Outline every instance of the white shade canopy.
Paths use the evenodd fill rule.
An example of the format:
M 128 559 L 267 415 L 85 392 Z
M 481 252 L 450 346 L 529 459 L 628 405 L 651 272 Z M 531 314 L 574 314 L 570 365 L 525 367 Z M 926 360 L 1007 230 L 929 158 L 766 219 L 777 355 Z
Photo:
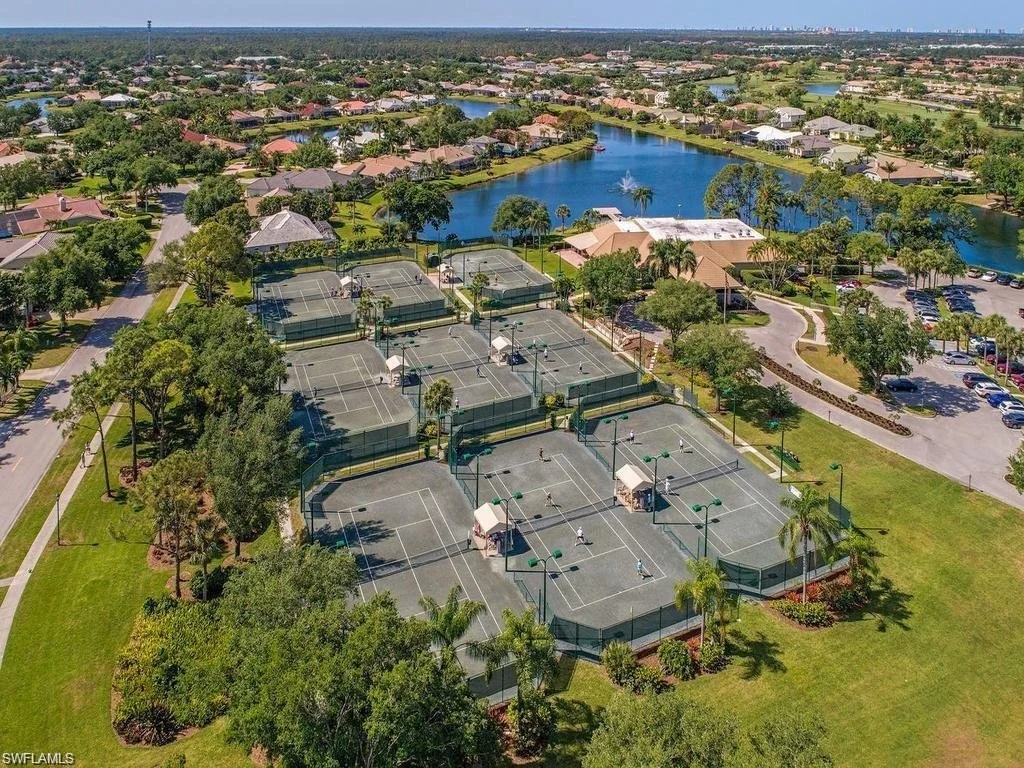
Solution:
M 511 349 L 511 342 L 503 336 L 499 335 L 492 339 L 491 345 L 494 350 L 500 353 Z
M 474 511 L 474 519 L 480 528 L 482 535 L 486 537 L 494 533 L 498 533 L 506 531 L 508 527 L 505 521 L 505 514 L 502 508 L 490 502 L 487 502 Z
M 452 266 L 446 263 L 442 263 L 439 267 L 439 272 L 443 274 L 453 271 Z
M 652 483 L 646 476 L 637 466 L 631 464 L 627 464 L 616 470 L 616 479 L 631 492 L 647 489 L 651 487 Z
M 389 371 L 392 372 L 400 371 L 405 367 L 401 356 L 393 355 L 386 360 L 386 365 Z
M 346 275 L 340 279 L 340 284 L 342 288 L 349 287 L 354 281 L 352 277 Z

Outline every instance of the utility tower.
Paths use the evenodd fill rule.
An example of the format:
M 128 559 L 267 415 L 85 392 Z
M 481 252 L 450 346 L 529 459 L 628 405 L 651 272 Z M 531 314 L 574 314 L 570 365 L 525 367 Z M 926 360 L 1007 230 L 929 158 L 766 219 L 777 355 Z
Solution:
M 151 34 L 152 28 L 152 20 L 147 20 L 147 63 L 151 65 L 152 63 L 152 38 Z

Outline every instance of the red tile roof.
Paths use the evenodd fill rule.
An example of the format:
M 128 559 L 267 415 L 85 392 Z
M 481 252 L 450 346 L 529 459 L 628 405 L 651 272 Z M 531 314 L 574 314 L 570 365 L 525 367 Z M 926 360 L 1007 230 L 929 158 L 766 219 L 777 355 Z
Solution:
M 274 152 L 278 152 L 285 155 L 290 154 L 295 151 L 300 147 L 299 143 L 286 138 L 279 138 L 269 142 L 263 146 L 262 151 L 268 156 Z

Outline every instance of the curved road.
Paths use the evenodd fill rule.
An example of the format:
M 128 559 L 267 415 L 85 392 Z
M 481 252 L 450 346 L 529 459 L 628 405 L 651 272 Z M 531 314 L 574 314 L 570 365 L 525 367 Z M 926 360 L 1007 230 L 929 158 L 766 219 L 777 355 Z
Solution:
M 101 363 L 112 342 L 113 333 L 125 325 L 140 320 L 152 303 L 154 296 L 147 289 L 144 270 L 140 270 L 128 283 L 120 296 L 97 313 L 96 322 L 83 342 L 59 369 L 52 382 L 43 389 L 30 409 L 20 417 L 0 423 L 0 486 L 4 490 L 0 499 L 0 544 L 5 539 L 64 442 L 59 426 L 51 418 L 54 412 L 66 406 L 70 396 L 70 381 L 73 376 L 87 369 L 93 360 Z M 160 259 L 165 245 L 186 235 L 191 228 L 181 212 L 188 186 L 178 186 L 161 192 L 160 197 L 166 214 L 156 242 L 147 259 L 147 263 Z
M 789 387 L 794 400 L 799 406 L 877 444 L 963 484 L 983 491 L 1013 506 L 1024 509 L 1024 498 L 1004 479 L 1008 458 L 1020 444 L 1021 434 L 1000 424 L 999 412 L 965 388 L 959 379 L 965 368 L 944 365 L 937 356 L 923 364 L 916 365 L 910 376 L 921 387 L 918 393 L 898 396 L 909 404 L 927 403 L 938 412 L 935 418 L 918 417 L 908 412 L 901 412 L 898 419 L 913 431 L 911 437 L 901 437 L 830 405 L 803 390 Z M 800 313 L 785 303 L 758 295 L 756 305 L 772 317 L 767 326 L 746 329 L 747 336 L 756 347 L 764 347 L 769 356 L 808 380 L 821 379 L 822 387 L 846 399 L 854 390 L 816 370 L 803 361 L 796 352 L 796 344 L 806 330 L 806 321 Z M 895 410 L 876 398 L 857 392 L 859 405 L 891 418 Z M 781 380 L 766 371 L 764 383 L 771 385 Z

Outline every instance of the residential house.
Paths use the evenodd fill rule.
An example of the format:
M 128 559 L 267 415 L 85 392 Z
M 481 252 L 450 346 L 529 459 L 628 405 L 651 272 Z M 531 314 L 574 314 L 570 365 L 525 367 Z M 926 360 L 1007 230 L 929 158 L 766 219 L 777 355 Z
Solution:
M 100 105 L 107 109 L 111 110 L 125 108 L 133 106 L 139 103 L 138 99 L 127 94 L 117 93 L 101 98 L 99 101 Z
M 392 179 L 403 174 L 412 174 L 415 167 L 408 159 L 395 155 L 386 155 L 377 157 L 370 157 L 354 163 L 336 167 L 339 172 L 345 175 L 356 175 L 370 179 Z
M 370 111 L 370 107 L 366 102 L 358 100 L 339 102 L 336 106 L 338 111 L 344 115 L 361 115 L 366 114 Z
M 25 151 L 20 151 L 0 156 L 0 167 L 19 165 L 24 162 L 30 162 L 40 160 L 42 156 L 36 153 Z
M 310 120 L 311 119 L 320 119 L 337 115 L 338 111 L 335 107 L 313 103 L 306 104 L 299 110 L 298 115 L 300 119 Z
M 299 114 L 296 112 L 275 107 L 270 107 L 264 109 L 256 110 L 252 113 L 260 118 L 266 123 L 291 122 L 299 120 Z
M 867 168 L 864 172 L 864 176 L 875 181 L 889 181 L 900 186 L 905 186 L 915 184 L 930 184 L 941 180 L 946 176 L 943 172 L 917 162 L 894 156 L 879 155 L 870 159 Z
M 528 147 L 531 151 L 535 149 L 544 147 L 562 141 L 564 137 L 564 131 L 548 125 L 534 123 L 523 127 L 518 130 L 529 138 Z
M 241 128 L 249 128 L 257 126 L 262 122 L 262 118 L 256 114 L 240 110 L 232 109 L 227 116 L 228 122 Z
M 556 127 L 559 125 L 559 118 L 553 115 L 545 113 L 534 118 L 533 123 L 535 124 L 546 125 Z
M 30 238 L 15 238 L 7 240 L 0 240 L 0 270 L 21 270 L 35 259 L 49 252 L 58 241 L 71 235 L 67 233 L 51 232 L 45 232 Z
M 807 114 L 805 110 L 799 108 L 788 106 L 781 106 L 774 109 L 774 114 L 777 116 L 775 121 L 778 127 L 784 129 L 790 129 L 800 124 L 806 118 Z
M 238 157 L 244 155 L 247 149 L 245 144 L 230 141 L 206 134 L 199 133 L 187 128 L 183 128 L 181 137 L 183 141 L 222 150 L 227 152 L 233 156 Z
M 740 142 L 753 146 L 765 146 L 774 151 L 784 151 L 793 139 L 804 135 L 798 132 L 786 131 L 776 127 L 767 125 L 760 125 L 740 134 Z
M 464 170 L 472 167 L 475 163 L 476 159 L 473 153 L 463 148 L 449 145 L 445 145 L 441 147 L 415 151 L 411 152 L 408 156 L 408 160 L 415 165 L 426 166 L 433 166 L 439 163 L 443 163 L 451 170 Z
M 802 127 L 803 132 L 809 135 L 817 135 L 828 136 L 833 130 L 848 129 L 850 125 L 831 116 L 826 115 L 821 117 L 812 119 L 805 122 Z
M 849 94 L 870 94 L 874 92 L 876 84 L 874 81 L 866 80 L 851 80 L 840 86 L 839 92 Z
M 277 88 L 275 84 L 267 82 L 260 82 L 252 81 L 247 86 L 248 90 L 255 95 L 264 95 Z
M 814 135 L 801 135 L 792 139 L 789 144 L 788 150 L 790 154 L 796 157 L 807 158 L 819 157 L 835 146 L 833 142 L 828 138 L 824 136 Z
M 58 226 L 71 226 L 94 223 L 112 218 L 106 208 L 95 198 L 68 198 L 56 192 L 44 196 L 13 212 L 0 213 L 0 232 L 8 232 L 13 235 L 34 235 Z
M 735 105 L 731 108 L 734 114 L 745 116 L 752 116 L 757 120 L 761 121 L 766 119 L 773 114 L 773 110 L 765 105 L 749 102 L 743 102 Z
M 322 192 L 332 190 L 334 186 L 343 186 L 357 177 L 353 175 L 344 174 L 331 169 L 319 168 L 306 169 L 279 173 L 269 177 L 256 179 L 246 187 L 246 196 L 250 197 L 267 195 L 274 190 L 284 190 L 291 193 L 300 192 Z
M 837 144 L 818 158 L 818 163 L 823 166 L 849 174 L 861 172 L 867 168 L 867 162 L 864 157 L 864 148 L 842 144 Z
M 314 222 L 307 217 L 286 209 L 260 220 L 258 228 L 246 241 L 245 251 L 249 253 L 268 253 L 301 242 L 336 242 L 337 235 L 326 221 Z
M 851 124 L 843 128 L 838 128 L 829 132 L 829 137 L 835 141 L 864 141 L 870 139 L 874 139 L 880 136 L 880 131 L 865 125 L 855 124 Z
M 750 125 L 740 120 L 734 119 L 726 119 L 721 121 L 716 125 L 715 130 L 718 136 L 725 137 L 732 137 L 743 134 L 751 129 Z
M 489 154 L 494 146 L 499 143 L 498 140 L 490 136 L 482 135 L 468 140 L 466 147 L 469 151 L 475 154 Z
M 268 142 L 262 148 L 264 155 L 268 157 L 276 152 L 286 156 L 296 151 L 302 144 L 290 139 L 281 137 Z
M 164 91 L 159 91 L 149 95 L 148 97 L 151 103 L 158 105 L 165 104 L 177 100 L 178 96 L 172 92 Z
M 394 98 L 382 98 L 375 103 L 376 111 L 382 113 L 403 111 L 408 107 L 403 100 Z

